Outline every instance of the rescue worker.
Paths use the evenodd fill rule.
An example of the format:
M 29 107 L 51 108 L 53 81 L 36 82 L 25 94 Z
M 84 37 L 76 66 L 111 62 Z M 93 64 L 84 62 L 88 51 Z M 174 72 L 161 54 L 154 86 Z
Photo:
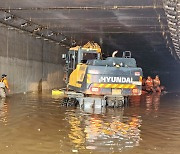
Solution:
M 153 81 L 151 77 L 149 76 L 148 75 L 146 82 L 145 83 L 146 91 L 149 92 L 155 92 L 153 85 Z
M 6 97 L 6 93 L 5 89 L 9 90 L 7 91 L 10 92 L 10 88 L 9 87 L 7 77 L 6 79 L 7 75 L 6 74 L 2 74 L 2 77 L 0 81 L 0 95 L 2 98 Z
M 156 92 L 161 92 L 160 81 L 159 77 L 160 76 L 156 75 L 154 80 L 153 81 L 153 85 Z

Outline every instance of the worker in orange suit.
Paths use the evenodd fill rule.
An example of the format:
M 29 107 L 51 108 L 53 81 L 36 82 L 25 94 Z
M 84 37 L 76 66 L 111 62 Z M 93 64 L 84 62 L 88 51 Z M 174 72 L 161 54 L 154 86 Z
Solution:
M 160 81 L 159 77 L 160 76 L 156 75 L 154 80 L 153 81 L 153 85 L 156 92 L 161 92 Z
M 148 75 L 146 82 L 145 81 L 146 91 L 149 92 L 155 92 L 153 85 L 153 81 L 151 77 L 149 76 Z
M 7 89 L 9 93 L 10 91 L 10 90 L 7 78 L 6 79 L 7 75 L 6 74 L 2 74 L 2 77 L 0 81 L 0 96 L 2 97 L 6 97 L 6 89 Z

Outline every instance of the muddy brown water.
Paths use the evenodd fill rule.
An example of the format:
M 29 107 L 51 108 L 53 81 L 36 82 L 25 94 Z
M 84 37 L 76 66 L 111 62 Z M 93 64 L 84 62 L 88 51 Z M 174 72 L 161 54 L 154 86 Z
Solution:
M 5 99 L 0 99 L 0 154 L 66 154 L 77 153 L 86 154 L 90 153 L 94 154 L 103 153 L 142 154 L 180 154 L 180 93 L 167 93 L 162 95 L 156 94 L 146 95 L 131 98 L 130 103 L 123 108 L 108 108 L 93 110 L 61 106 L 61 98 L 52 97 L 50 92 L 46 92 L 42 94 L 33 93 L 12 95 Z

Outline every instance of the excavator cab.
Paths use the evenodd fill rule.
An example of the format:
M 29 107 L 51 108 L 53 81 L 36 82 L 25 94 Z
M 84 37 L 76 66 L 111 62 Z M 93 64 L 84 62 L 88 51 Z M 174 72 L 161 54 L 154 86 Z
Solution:
M 77 66 L 77 64 L 85 64 L 90 60 L 96 59 L 100 59 L 101 57 L 101 50 L 99 45 L 95 43 L 91 42 L 88 42 L 88 43 L 81 47 L 82 46 L 78 46 L 70 48 L 67 54 L 62 54 L 62 59 L 65 59 L 66 63 L 64 67 L 64 73 L 65 71 L 64 78 L 63 80 L 66 82 L 64 83 L 68 83 L 70 74 L 74 71 Z

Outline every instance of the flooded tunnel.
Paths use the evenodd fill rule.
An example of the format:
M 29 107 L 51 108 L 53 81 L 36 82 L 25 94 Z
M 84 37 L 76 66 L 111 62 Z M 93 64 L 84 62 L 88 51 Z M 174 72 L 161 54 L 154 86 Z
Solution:
M 147 1 L 143 0 L 96 0 L 92 1 L 86 0 L 60 0 L 34 0 L 30 1 L 24 0 L 7 0 L 0 2 L 0 74 L 7 74 L 10 89 L 10 93 L 7 93 L 7 98 L 0 100 L 0 141 L 0 153 L 4 154 L 25 153 L 48 153 L 106 153 L 169 153 L 178 154 L 179 148 L 179 122 L 180 82 L 180 3 L 178 0 L 151 0 Z M 100 110 L 82 110 L 79 108 L 60 106 L 62 99 L 58 97 L 52 97 L 50 90 L 57 88 L 62 88 L 66 86 L 63 80 L 65 62 L 62 58 L 62 54 L 67 53 L 70 47 L 78 45 L 82 46 L 89 41 L 93 41 L 98 43 L 102 50 L 103 58 L 111 57 L 114 51 L 118 50 L 117 57 L 121 57 L 124 51 L 131 51 L 132 55 L 136 60 L 138 66 L 142 68 L 144 77 L 159 75 L 162 85 L 166 87 L 166 92 L 161 94 L 147 94 L 136 97 L 131 97 L 129 102 L 124 108 L 107 108 Z

